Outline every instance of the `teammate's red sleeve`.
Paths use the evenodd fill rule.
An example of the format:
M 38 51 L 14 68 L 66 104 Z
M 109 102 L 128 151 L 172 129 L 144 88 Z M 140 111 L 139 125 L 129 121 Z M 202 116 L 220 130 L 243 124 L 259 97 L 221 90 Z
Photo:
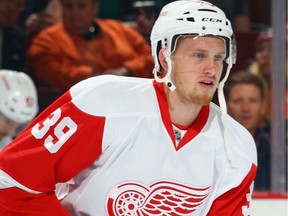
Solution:
M 43 212 L 48 212 L 48 215 L 66 215 L 61 206 L 54 193 L 56 183 L 68 181 L 84 169 L 91 165 L 98 157 L 102 151 L 102 143 L 105 121 L 105 117 L 101 117 L 88 114 L 79 109 L 72 101 L 71 94 L 68 92 L 50 106 L 35 119 L 16 139 L 0 152 L 0 215 L 44 215 Z M 7 186 L 7 182 L 10 182 L 10 186 L 16 186 L 23 189 L 23 190 Z M 31 189 L 34 193 L 28 193 Z
M 251 186 L 256 174 L 257 167 L 253 164 L 249 172 L 245 178 L 239 186 L 228 191 L 216 199 L 213 204 L 207 216 L 224 215 L 242 216 L 246 216 L 250 215 L 250 211 L 249 211 L 252 192 L 252 188 Z

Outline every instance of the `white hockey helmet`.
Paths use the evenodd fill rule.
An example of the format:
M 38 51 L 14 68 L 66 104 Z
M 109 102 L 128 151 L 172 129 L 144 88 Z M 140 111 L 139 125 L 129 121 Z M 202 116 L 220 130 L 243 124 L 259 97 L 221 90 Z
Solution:
M 151 32 L 151 37 L 150 35 L 152 54 L 155 65 L 153 73 L 157 82 L 165 82 L 171 90 L 175 89 L 170 79 L 171 69 L 171 65 L 168 64 L 168 71 L 166 76 L 162 78 L 158 77 L 158 72 L 160 72 L 160 65 L 158 59 L 158 53 L 161 48 L 166 48 L 164 54 L 169 63 L 171 54 L 175 51 L 177 38 L 182 35 L 197 35 L 201 36 L 206 35 L 218 36 L 224 39 L 226 43 L 226 62 L 231 65 L 235 63 L 236 57 L 236 50 L 232 27 L 230 22 L 226 17 L 222 10 L 210 3 L 198 0 L 178 0 L 170 3 L 163 7 L 158 18 L 155 23 Z
M 36 88 L 31 78 L 26 74 L 22 72 L 7 70 L 0 70 L 0 112 L 7 117 L 12 120 L 19 123 L 26 123 L 30 121 L 34 118 L 38 111 L 38 100 Z

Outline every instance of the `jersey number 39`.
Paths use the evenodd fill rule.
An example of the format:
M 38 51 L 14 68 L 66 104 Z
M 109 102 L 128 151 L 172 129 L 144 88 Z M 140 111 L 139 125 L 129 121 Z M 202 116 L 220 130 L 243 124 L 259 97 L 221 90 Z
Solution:
M 69 117 L 62 117 L 61 114 L 61 110 L 62 109 L 58 108 L 46 119 L 45 119 L 41 125 L 38 123 L 32 128 L 31 132 L 33 136 L 37 139 L 44 139 L 44 145 L 50 153 L 56 153 L 72 135 L 76 132 L 77 128 L 77 126 L 75 122 Z M 55 125 L 54 130 L 50 130 L 50 128 Z

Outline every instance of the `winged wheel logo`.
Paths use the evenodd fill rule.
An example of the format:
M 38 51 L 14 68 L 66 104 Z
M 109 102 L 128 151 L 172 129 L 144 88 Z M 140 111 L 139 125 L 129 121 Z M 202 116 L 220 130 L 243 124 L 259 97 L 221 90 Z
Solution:
M 205 198 L 209 195 L 210 187 L 193 187 L 182 184 L 166 181 L 160 181 L 162 182 L 157 182 L 147 187 L 141 184 L 133 182 L 123 183 L 116 186 L 111 190 L 107 198 L 107 209 L 108 215 L 119 216 L 128 216 L 132 215 L 139 216 L 160 215 L 158 216 L 168 215 L 175 216 L 179 215 L 183 216 L 190 215 L 204 202 Z

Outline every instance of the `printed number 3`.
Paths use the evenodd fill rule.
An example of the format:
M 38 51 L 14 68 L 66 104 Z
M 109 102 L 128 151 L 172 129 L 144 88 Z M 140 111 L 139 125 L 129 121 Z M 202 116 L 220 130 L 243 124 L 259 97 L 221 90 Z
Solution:
M 53 137 L 50 133 L 44 142 L 44 145 L 50 153 L 56 153 L 71 136 L 76 132 L 77 128 L 77 126 L 75 122 L 69 117 L 65 117 L 60 120 L 60 122 L 55 126 L 54 131 L 54 135 L 57 139 L 53 138 Z M 52 116 L 48 118 L 44 121 L 42 126 L 38 123 L 32 128 L 31 132 L 33 136 L 37 139 L 41 139 L 46 135 L 49 130 L 51 126 L 55 125 L 57 122 L 61 117 L 61 109 L 59 108 L 56 110 L 51 114 Z

